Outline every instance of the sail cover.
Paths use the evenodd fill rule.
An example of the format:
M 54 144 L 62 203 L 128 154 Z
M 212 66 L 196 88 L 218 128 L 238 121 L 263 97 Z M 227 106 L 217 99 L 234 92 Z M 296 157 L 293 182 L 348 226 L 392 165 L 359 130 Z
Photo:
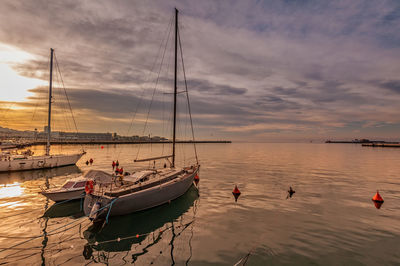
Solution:
M 112 175 L 100 170 L 90 170 L 84 174 L 84 176 L 85 178 L 94 180 L 100 182 L 111 182 L 113 177 Z

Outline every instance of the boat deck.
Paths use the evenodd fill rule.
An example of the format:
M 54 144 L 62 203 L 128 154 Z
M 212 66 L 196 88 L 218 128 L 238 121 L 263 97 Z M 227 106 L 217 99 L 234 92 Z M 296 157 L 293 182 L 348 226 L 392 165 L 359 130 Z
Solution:
M 123 180 L 117 181 L 112 184 L 105 186 L 100 187 L 93 192 L 93 195 L 98 196 L 105 196 L 111 198 L 119 197 L 125 195 L 157 186 L 164 184 L 174 179 L 187 172 L 187 171 L 182 169 L 180 170 L 173 170 L 168 169 L 154 172 L 153 176 L 148 180 L 144 182 L 135 182 Z

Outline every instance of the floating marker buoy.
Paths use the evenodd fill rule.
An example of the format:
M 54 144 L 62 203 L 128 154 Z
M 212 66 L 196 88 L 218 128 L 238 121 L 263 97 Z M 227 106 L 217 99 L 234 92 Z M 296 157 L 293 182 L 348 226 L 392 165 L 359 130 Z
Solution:
M 196 176 L 194 178 L 195 184 L 198 185 L 199 181 L 199 177 L 197 173 Z
M 379 193 L 378 189 L 376 193 L 372 199 L 372 201 L 373 201 L 376 208 L 379 209 L 380 209 L 381 205 L 385 202 L 384 201 L 380 194 Z
M 232 192 L 233 195 L 235 199 L 235 202 L 237 202 L 237 200 L 239 197 L 241 193 L 236 184 L 235 187 L 233 191 Z
M 286 199 L 293 197 L 291 196 L 296 192 L 292 189 L 291 185 L 288 191 L 288 194 Z
M 377 191 L 373 198 L 372 197 L 372 201 L 380 203 L 383 203 L 384 201 L 382 197 L 380 195 L 378 189 Z

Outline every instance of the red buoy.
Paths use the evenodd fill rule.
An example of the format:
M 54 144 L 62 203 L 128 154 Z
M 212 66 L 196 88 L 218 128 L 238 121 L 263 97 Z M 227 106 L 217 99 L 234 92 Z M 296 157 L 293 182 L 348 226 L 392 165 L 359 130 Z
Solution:
M 196 186 L 197 186 L 199 182 L 199 177 L 197 173 L 195 177 L 194 178 L 194 179 Z
M 241 193 L 236 184 L 235 187 L 233 191 L 232 192 L 233 196 L 234 194 L 235 202 L 237 202 L 237 200 L 239 197 Z
M 104 146 L 101 146 L 101 149 L 104 149 Z
M 382 197 L 380 195 L 378 189 L 377 191 L 373 198 L 372 197 L 372 201 L 379 203 L 383 203 L 384 201 Z
M 376 208 L 379 209 L 380 209 L 380 208 L 384 201 L 382 197 L 380 195 L 378 189 L 377 192 L 372 199 L 372 201 L 373 201 Z
M 377 209 L 381 209 L 379 208 L 381 207 L 383 203 L 381 202 L 375 202 L 374 200 L 374 204 Z

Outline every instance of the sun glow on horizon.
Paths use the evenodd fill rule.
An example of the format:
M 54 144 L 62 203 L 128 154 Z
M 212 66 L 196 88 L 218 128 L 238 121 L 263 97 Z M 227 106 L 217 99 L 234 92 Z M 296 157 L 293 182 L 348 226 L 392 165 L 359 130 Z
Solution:
M 32 94 L 28 91 L 38 86 L 45 85 L 46 83 L 45 81 L 37 79 L 25 77 L 18 74 L 12 67 L 13 64 L 22 64 L 29 60 L 34 59 L 34 56 L 30 54 L 13 47 L 2 44 L 0 44 L 0 87 L 1 97 L 2 101 L 15 101 L 19 102 L 23 101 Z

